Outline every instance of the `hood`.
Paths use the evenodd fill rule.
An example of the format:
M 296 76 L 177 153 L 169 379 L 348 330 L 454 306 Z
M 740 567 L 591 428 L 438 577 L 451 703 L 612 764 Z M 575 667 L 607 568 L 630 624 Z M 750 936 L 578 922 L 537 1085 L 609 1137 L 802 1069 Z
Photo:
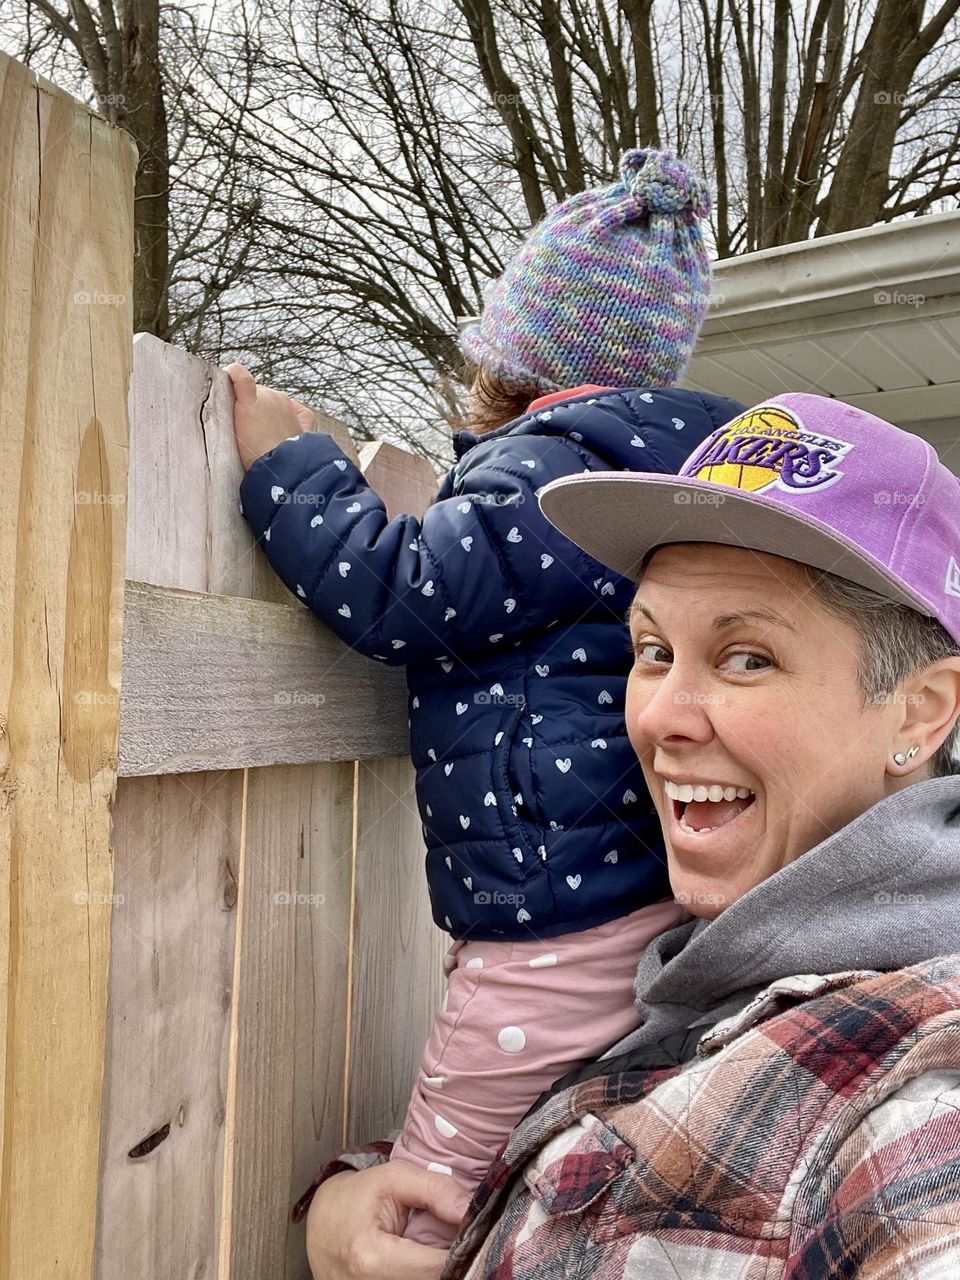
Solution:
M 711 921 L 695 920 L 662 934 L 650 944 L 639 963 L 635 1000 L 643 1025 L 608 1053 L 624 1052 L 700 1022 L 709 1024 L 742 1008 L 755 993 L 773 981 L 796 974 L 824 974 L 857 969 L 892 971 L 960 948 L 960 775 L 925 781 L 883 799 L 852 822 L 761 883 Z

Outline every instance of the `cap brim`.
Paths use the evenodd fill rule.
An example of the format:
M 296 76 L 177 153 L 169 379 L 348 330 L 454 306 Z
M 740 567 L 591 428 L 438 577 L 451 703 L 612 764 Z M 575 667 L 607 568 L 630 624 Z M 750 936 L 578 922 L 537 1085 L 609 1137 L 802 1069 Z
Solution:
M 688 542 L 715 543 L 763 552 L 805 564 L 869 588 L 891 600 L 930 616 L 930 607 L 878 561 L 816 518 L 798 515 L 779 506 L 774 498 L 763 497 L 713 482 L 652 473 L 614 472 L 582 474 L 550 481 L 538 494 L 539 506 L 553 525 L 596 560 L 632 581 L 639 581 L 646 556 L 659 545 Z

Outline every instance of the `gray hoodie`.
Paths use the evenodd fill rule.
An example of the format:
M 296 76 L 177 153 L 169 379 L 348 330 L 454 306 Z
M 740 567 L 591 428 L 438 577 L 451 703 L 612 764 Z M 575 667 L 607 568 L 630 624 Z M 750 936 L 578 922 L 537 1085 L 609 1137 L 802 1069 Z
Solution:
M 826 974 L 852 969 L 892 971 L 943 954 L 960 953 L 960 775 L 924 781 L 884 799 L 839 831 L 749 891 L 712 921 L 694 920 L 666 932 L 651 942 L 639 964 L 635 990 L 642 1026 L 610 1049 L 605 1058 L 657 1041 L 674 1032 L 700 1024 L 710 1025 L 742 1008 L 756 992 L 777 979 L 799 974 Z

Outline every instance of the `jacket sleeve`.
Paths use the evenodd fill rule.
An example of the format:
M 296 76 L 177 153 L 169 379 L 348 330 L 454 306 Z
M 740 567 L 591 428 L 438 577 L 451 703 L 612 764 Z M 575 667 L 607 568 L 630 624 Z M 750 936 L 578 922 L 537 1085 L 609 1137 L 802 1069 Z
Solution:
M 818 1280 L 827 1275 L 842 1275 L 861 1280 L 890 1280 L 891 1276 L 931 1277 L 960 1274 L 960 1070 L 924 1072 L 867 1112 L 838 1148 L 826 1169 L 814 1167 L 798 1194 L 793 1220 L 795 1246 L 784 1272 L 784 1280 Z
M 561 438 L 531 435 L 502 438 L 477 445 L 458 464 L 444 488 L 450 494 L 427 508 L 422 520 L 407 514 L 388 520 L 383 502 L 329 436 L 309 432 L 287 440 L 254 462 L 241 483 L 241 510 L 283 582 L 352 648 L 391 663 L 466 655 L 504 643 L 570 614 L 578 616 L 594 603 L 614 595 L 613 575 L 591 560 L 550 525 L 539 509 L 535 493 L 549 480 L 586 469 L 578 447 Z

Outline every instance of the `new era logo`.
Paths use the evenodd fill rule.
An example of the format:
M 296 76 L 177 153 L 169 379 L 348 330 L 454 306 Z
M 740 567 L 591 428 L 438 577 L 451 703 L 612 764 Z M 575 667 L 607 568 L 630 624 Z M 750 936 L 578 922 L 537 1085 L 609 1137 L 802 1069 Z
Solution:
M 955 557 L 951 556 L 947 569 L 944 587 L 945 594 L 955 597 L 960 597 L 960 568 Z

